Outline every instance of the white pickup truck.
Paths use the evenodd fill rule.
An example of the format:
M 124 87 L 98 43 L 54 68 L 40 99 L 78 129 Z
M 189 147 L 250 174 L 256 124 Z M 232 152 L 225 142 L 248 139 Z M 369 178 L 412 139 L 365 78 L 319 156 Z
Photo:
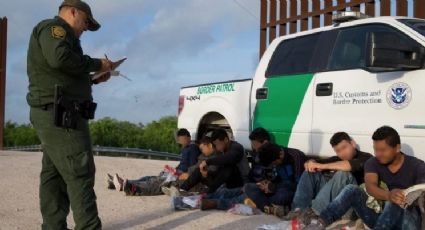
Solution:
M 371 135 L 380 126 L 389 125 L 398 130 L 402 139 L 402 150 L 425 161 L 425 20 L 401 17 L 376 17 L 339 22 L 333 25 L 277 38 L 271 43 L 262 58 L 252 79 L 223 82 L 184 87 L 180 91 L 178 124 L 179 128 L 187 128 L 194 138 L 198 139 L 209 130 L 219 127 L 226 128 L 238 142 L 251 149 L 248 137 L 250 131 L 257 127 L 262 127 L 268 130 L 278 144 L 300 149 L 309 155 L 326 156 L 334 154 L 329 142 L 330 137 L 337 131 L 345 131 L 353 137 L 363 151 L 373 152 Z

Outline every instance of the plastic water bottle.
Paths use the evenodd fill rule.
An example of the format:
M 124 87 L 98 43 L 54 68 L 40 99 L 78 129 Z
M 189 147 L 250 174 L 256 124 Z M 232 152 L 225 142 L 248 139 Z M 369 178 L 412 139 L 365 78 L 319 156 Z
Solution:
M 301 230 L 305 227 L 303 223 L 297 218 L 295 220 L 294 218 L 291 222 L 291 229 L 294 230 Z

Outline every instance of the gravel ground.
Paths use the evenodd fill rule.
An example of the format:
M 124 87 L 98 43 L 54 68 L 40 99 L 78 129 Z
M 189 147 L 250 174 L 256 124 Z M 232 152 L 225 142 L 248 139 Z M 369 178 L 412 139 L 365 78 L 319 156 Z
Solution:
M 104 230 L 131 229 L 249 229 L 254 229 L 261 224 L 278 223 L 279 219 L 271 216 L 261 215 L 247 217 L 234 215 L 219 211 L 193 211 L 173 212 L 170 207 L 170 198 L 166 196 L 146 197 L 127 197 L 122 193 L 106 189 L 105 182 L 105 173 L 117 173 L 129 178 L 136 178 L 146 175 L 157 175 L 165 164 L 176 165 L 176 162 L 172 162 L 138 159 L 107 157 L 95 157 L 97 170 L 95 190 L 98 198 L 98 207 Z M 9 230 L 20 229 L 24 230 L 39 229 L 42 220 L 39 210 L 38 196 L 39 174 L 41 167 L 41 153 L 28 153 L 22 152 L 0 151 L 0 230 Z M 74 225 L 71 214 L 68 219 L 68 224 L 71 229 Z

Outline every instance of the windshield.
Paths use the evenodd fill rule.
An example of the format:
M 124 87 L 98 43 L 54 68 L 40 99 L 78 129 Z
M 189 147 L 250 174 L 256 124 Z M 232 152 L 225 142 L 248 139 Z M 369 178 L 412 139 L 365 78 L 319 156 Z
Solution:
M 425 20 L 413 19 L 400 19 L 399 21 L 413 29 L 424 36 L 425 36 Z

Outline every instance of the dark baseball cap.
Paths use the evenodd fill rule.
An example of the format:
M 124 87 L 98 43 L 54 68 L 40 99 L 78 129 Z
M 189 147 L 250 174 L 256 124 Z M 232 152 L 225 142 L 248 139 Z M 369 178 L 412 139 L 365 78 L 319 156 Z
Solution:
M 97 31 L 101 26 L 93 17 L 91 10 L 89 5 L 83 1 L 79 0 L 64 0 L 60 6 L 59 9 L 60 9 L 65 6 L 74 7 L 86 13 L 87 16 L 89 21 L 88 30 L 93 31 Z

